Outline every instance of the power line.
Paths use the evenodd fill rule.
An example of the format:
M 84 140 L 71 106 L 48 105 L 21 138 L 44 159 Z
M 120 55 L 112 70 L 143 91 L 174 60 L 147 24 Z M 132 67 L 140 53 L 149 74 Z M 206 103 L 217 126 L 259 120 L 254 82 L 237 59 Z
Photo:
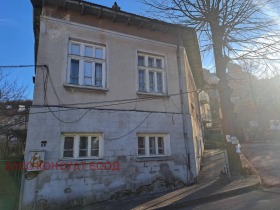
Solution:
M 160 99 L 159 96 L 150 96 L 145 98 L 139 99 L 138 98 L 117 100 L 93 102 L 89 102 L 72 104 L 68 104 L 68 106 L 71 105 L 71 106 L 76 105 L 95 104 L 99 104 L 103 103 L 103 105 L 96 106 L 92 107 L 68 107 L 64 105 L 58 96 L 57 92 L 56 92 L 52 78 L 51 78 L 49 70 L 47 65 L 20 65 L 18 66 L 0 66 L 0 68 L 17 68 L 38 67 L 42 67 L 42 69 L 46 68 L 47 71 L 45 76 L 44 71 L 43 72 L 43 79 L 44 97 L 44 101 L 47 106 L 45 105 L 42 107 L 46 107 L 50 110 L 49 111 L 43 112 L 38 112 L 30 113 L 28 114 L 33 114 L 46 113 L 51 112 L 54 117 L 58 120 L 64 123 L 75 123 L 81 120 L 87 113 L 93 109 L 103 108 L 104 107 L 108 106 L 112 106 L 131 103 L 134 103 L 142 101 L 152 100 L 156 99 Z M 67 111 L 71 110 L 75 110 L 76 109 L 88 109 L 83 115 L 76 120 L 72 121 L 66 121 L 56 116 L 54 112 Z M 60 108 L 66 108 L 69 110 L 51 110 L 49 103 L 48 105 L 47 94 L 47 86 L 49 80 L 57 99 L 60 105 L 55 107 Z M 106 138 L 106 140 L 115 140 L 120 139 L 132 133 L 133 132 L 142 125 L 145 121 L 153 112 L 150 112 L 136 127 L 127 133 L 119 137 L 113 138 Z M 189 91 L 181 93 L 177 93 L 168 95 L 166 95 L 170 97 L 195 92 L 197 92 L 197 90 L 193 91 Z M 164 105 L 166 109 L 165 102 L 164 104 Z M 165 113 L 167 114 L 167 109 Z M 108 103 L 110 104 L 105 104 Z
M 60 121 L 64 123 L 75 123 L 79 121 L 90 111 L 92 110 L 90 109 L 88 109 L 81 117 L 76 120 L 72 121 L 67 121 L 63 120 L 54 114 L 52 110 L 51 110 L 49 106 L 48 107 L 48 108 L 55 118 Z
M 152 113 L 151 111 L 141 122 L 139 125 L 138 125 L 133 129 L 127 133 L 119 137 L 113 138 L 103 138 L 106 140 L 117 140 L 122 138 L 132 133 L 133 132 L 142 125 L 145 121 Z
M 28 113 L 31 115 L 34 114 L 40 114 L 52 112 L 69 111 L 81 109 L 96 110 L 116 110 L 114 109 L 102 109 L 103 107 L 114 106 L 119 105 L 132 103 L 145 101 L 157 99 L 160 99 L 160 97 L 156 96 L 152 97 L 149 97 L 141 99 L 132 99 L 114 100 L 120 103 L 112 103 L 100 105 L 89 107 L 70 107 L 66 105 L 68 104 L 62 105 L 35 105 L 31 106 L 34 108 L 53 107 L 60 108 L 64 108 L 64 110 L 58 110 L 44 111 Z M 195 91 L 188 91 L 190 92 L 186 92 L 173 94 L 167 95 L 171 97 L 180 95 L 181 94 L 187 94 L 193 92 L 197 92 Z M 80 103 L 75 104 L 76 105 L 81 104 L 100 103 L 115 102 L 113 101 L 102 101 L 98 102 Z M 131 111 L 129 110 L 123 110 L 126 111 Z M 72 105 L 74 105 L 73 104 L 69 104 Z
M 8 66 L 0 66 L 0 68 L 21 68 L 36 67 L 45 67 L 48 65 L 10 65 Z
M 30 115 L 35 114 L 47 113 L 51 112 L 54 116 L 57 119 L 65 123 L 73 123 L 77 122 L 83 118 L 89 111 L 94 109 L 99 110 L 105 110 L 101 108 L 110 106 L 114 106 L 119 105 L 133 103 L 151 100 L 157 99 L 161 99 L 161 95 L 149 96 L 144 98 L 135 98 L 125 99 L 115 100 L 105 101 L 101 101 L 95 102 L 97 101 L 87 102 L 77 103 L 67 104 L 63 104 L 58 95 L 55 89 L 53 81 L 51 77 L 50 78 L 49 70 L 47 65 L 21 65 L 19 66 L 0 66 L 0 68 L 3 67 L 20 67 L 18 68 L 25 67 L 29 67 L 33 66 L 42 67 L 42 69 L 46 69 L 47 71 L 47 75 L 43 74 L 44 94 L 45 105 L 41 106 L 34 106 L 37 107 L 46 107 L 50 110 L 49 111 L 45 111 L 29 113 Z M 79 119 L 72 122 L 68 122 L 59 118 L 59 117 L 54 114 L 54 112 L 67 111 L 77 110 L 78 109 L 88 109 L 88 111 L 83 114 Z M 60 105 L 58 106 L 49 105 L 47 102 L 47 85 L 49 79 L 50 83 L 57 99 Z M 196 92 L 199 90 L 196 90 L 192 91 L 188 91 L 180 93 L 176 93 L 167 95 L 162 95 L 164 97 L 170 97 L 187 94 L 190 93 Z M 99 105 L 90 107 L 70 107 L 68 106 L 83 105 L 88 105 L 91 104 L 101 104 L 103 105 Z M 64 108 L 67 110 L 51 110 L 50 107 Z

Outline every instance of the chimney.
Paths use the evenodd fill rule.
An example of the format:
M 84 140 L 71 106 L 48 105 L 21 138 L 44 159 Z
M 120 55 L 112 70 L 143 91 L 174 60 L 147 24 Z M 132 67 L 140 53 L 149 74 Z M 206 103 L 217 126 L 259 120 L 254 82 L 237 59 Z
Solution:
M 112 9 L 116 11 L 120 11 L 121 8 L 120 8 L 116 2 L 115 1 L 112 7 Z

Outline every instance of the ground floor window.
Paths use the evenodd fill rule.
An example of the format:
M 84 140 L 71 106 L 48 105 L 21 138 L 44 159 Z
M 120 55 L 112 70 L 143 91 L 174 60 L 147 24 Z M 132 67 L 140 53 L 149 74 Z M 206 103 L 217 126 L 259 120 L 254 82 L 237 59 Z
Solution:
M 138 137 L 138 156 L 157 156 L 170 155 L 170 149 L 169 136 L 164 134 L 139 134 Z
M 80 134 L 72 133 L 64 133 L 62 137 L 63 142 L 62 143 L 62 158 L 70 158 L 76 159 L 81 158 L 79 159 L 88 158 L 100 158 L 102 157 L 103 149 L 102 151 L 103 145 L 103 139 L 101 134 L 93 133 L 78 133 Z

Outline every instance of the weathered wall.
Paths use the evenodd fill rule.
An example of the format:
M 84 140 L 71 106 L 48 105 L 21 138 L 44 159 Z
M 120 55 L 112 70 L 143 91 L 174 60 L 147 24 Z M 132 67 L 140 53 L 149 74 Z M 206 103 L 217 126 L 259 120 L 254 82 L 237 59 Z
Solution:
M 192 139 L 191 142 L 190 150 L 192 155 L 192 166 L 195 166 L 195 173 L 194 177 L 197 177 L 199 173 L 200 169 L 201 158 L 204 150 L 204 147 L 202 131 L 202 123 L 200 114 L 199 110 L 200 108 L 198 98 L 198 91 L 195 84 L 192 73 L 190 70 L 187 60 L 185 60 L 186 70 L 186 79 L 187 83 L 188 97 L 189 113 L 190 115 L 189 122 L 191 130 L 188 132 L 190 133 L 189 138 Z
M 57 209 L 105 200 L 111 198 L 117 198 L 123 195 L 148 191 L 161 190 L 163 185 L 170 185 L 179 186 L 190 181 L 190 174 L 187 170 L 186 163 L 187 151 L 183 131 L 180 96 L 162 96 L 152 100 L 107 107 L 111 111 L 91 109 L 78 123 L 63 123 L 55 118 L 48 108 L 32 108 L 29 121 L 29 127 L 26 148 L 26 160 L 29 151 L 40 149 L 40 141 L 47 141 L 45 161 L 52 163 L 61 162 L 62 132 L 74 132 L 85 133 L 101 132 L 104 136 L 104 155 L 102 160 L 89 160 L 85 162 L 111 162 L 120 161 L 120 171 L 107 170 L 103 171 L 89 169 L 89 165 L 82 171 L 47 170 L 40 172 L 37 178 L 30 180 L 25 179 L 22 186 L 22 203 L 23 209 L 30 209 L 33 204 L 44 205 L 48 208 Z M 167 85 L 167 95 L 179 93 L 179 81 L 175 39 L 157 32 L 141 30 L 134 27 L 130 30 L 130 26 L 119 25 L 110 21 L 99 19 L 85 19 L 85 23 L 91 23 L 94 27 L 82 23 L 81 18 L 91 18 L 65 12 L 61 13 L 61 19 L 54 19 L 58 14 L 55 7 L 52 11 L 49 7 L 47 12 L 43 13 L 53 15 L 53 17 L 41 16 L 40 39 L 37 58 L 37 65 L 47 64 L 54 86 L 52 87 L 49 80 L 45 88 L 43 83 L 46 73 L 46 69 L 37 67 L 34 100 L 34 105 L 58 105 L 63 104 L 96 102 L 145 97 L 137 94 L 137 50 L 165 56 L 165 69 Z M 67 59 L 69 38 L 75 38 L 82 41 L 95 42 L 106 45 L 106 87 L 109 91 L 103 92 L 65 87 L 67 70 Z M 137 133 L 164 133 L 170 137 L 170 145 L 171 155 L 167 157 L 146 159 L 137 157 Z M 189 112 L 187 126 L 189 138 L 188 150 L 191 154 L 191 169 L 194 177 L 198 175 L 199 165 L 196 158 L 198 153 L 195 148 L 195 137 L 199 132 L 197 127 L 194 132 L 192 126 L 198 126 Z M 71 111 L 60 111 L 53 113 L 64 121 L 76 121 L 87 111 L 80 109 Z M 180 53 L 183 58 L 181 65 L 183 71 L 190 73 L 187 57 L 181 47 Z M 125 137 L 114 140 L 109 139 L 119 137 L 136 128 L 150 112 L 154 112 L 144 121 L 141 126 Z M 186 81 L 194 79 L 184 74 L 185 91 L 194 86 L 188 86 Z M 185 95 L 184 99 L 186 104 L 195 99 Z M 69 20 L 76 20 L 81 23 L 74 23 Z M 155 38 L 163 35 L 156 42 Z M 56 96 L 53 89 L 57 92 Z M 44 92 L 46 92 L 46 101 Z M 118 31 L 117 33 L 110 30 Z
M 183 56 L 184 54 L 182 62 L 185 67 L 184 75 L 186 79 L 186 89 L 188 93 L 186 94 L 185 95 L 185 103 L 186 103 L 188 107 L 188 111 L 189 111 L 186 117 L 188 118 L 188 129 L 189 147 L 189 151 L 191 155 L 191 162 L 192 172 L 194 176 L 195 180 L 196 179 L 199 173 L 200 169 L 201 160 L 204 149 L 204 146 L 202 130 L 202 123 L 199 109 L 200 109 L 198 98 L 198 90 L 194 81 L 194 79 L 191 71 L 189 65 L 187 55 L 184 51 Z
M 85 102 L 127 99 L 142 97 L 136 94 L 138 89 L 137 80 L 138 75 L 137 62 L 137 51 L 142 51 L 165 56 L 165 68 L 167 84 L 167 94 L 179 93 L 179 89 L 177 69 L 176 52 L 176 46 L 160 42 L 155 41 L 113 32 L 86 26 L 87 25 L 77 25 L 67 21 L 61 22 L 57 20 L 49 19 L 43 17 L 41 21 L 40 43 L 38 51 L 37 64 L 47 64 L 56 89 L 57 95 L 64 104 L 69 104 L 75 102 Z M 101 92 L 62 87 L 66 83 L 67 67 L 67 59 L 69 38 L 75 38 L 82 41 L 95 42 L 106 45 L 106 60 L 107 92 Z M 172 104 L 169 98 L 161 97 L 157 100 L 153 100 L 142 102 L 138 102 L 136 106 L 134 103 L 117 106 L 107 107 L 107 108 L 135 109 L 149 111 L 166 111 L 162 101 L 164 99 L 169 112 L 179 112 L 180 107 L 179 96 L 172 96 Z M 36 81 L 35 85 L 34 100 L 34 105 L 40 105 L 44 103 L 43 75 L 43 70 L 37 67 Z M 47 92 L 48 104 L 54 105 L 59 104 L 54 93 L 49 84 L 49 89 Z
M 97 132 L 104 131 L 104 156 L 102 160 L 73 160 L 73 162 L 112 162 L 119 161 L 120 165 L 120 171 L 104 170 L 90 170 L 89 165 L 85 166 L 85 170 L 75 171 L 55 170 L 46 170 L 39 173 L 36 185 L 36 179 L 29 180 L 25 180 L 23 184 L 23 209 L 30 209 L 31 205 L 34 204 L 36 195 L 34 191 L 38 190 L 37 199 L 39 205 L 48 205 L 48 208 L 52 208 L 56 209 L 64 207 L 100 201 L 119 196 L 126 193 L 138 193 L 147 191 L 160 190 L 152 187 L 139 187 L 143 185 L 148 185 L 160 180 L 161 185 L 167 185 L 182 186 L 182 183 L 187 183 L 187 174 L 185 164 L 185 149 L 183 146 L 182 118 L 180 114 L 167 115 L 162 113 L 152 113 L 139 128 L 127 136 L 120 139 L 112 140 L 106 139 L 116 138 L 126 133 L 136 127 L 149 113 L 124 111 L 116 112 L 107 112 L 95 110 L 90 111 L 84 118 L 73 126 L 73 124 L 67 124 L 60 122 L 49 112 L 47 108 L 32 108 L 29 123 L 28 138 L 26 149 L 27 153 L 31 150 L 40 148 L 40 142 L 43 140 L 48 141 L 46 149 L 45 162 L 53 163 L 55 164 L 60 161 L 62 140 L 61 135 L 62 132 Z M 159 159 L 153 159 L 137 158 L 137 139 L 136 134 L 140 132 L 149 132 L 168 133 L 170 137 L 171 156 Z M 74 120 L 80 117 L 84 112 L 84 110 L 77 111 L 59 112 L 60 118 L 66 120 Z M 35 114 L 37 112 L 47 112 L 49 113 Z

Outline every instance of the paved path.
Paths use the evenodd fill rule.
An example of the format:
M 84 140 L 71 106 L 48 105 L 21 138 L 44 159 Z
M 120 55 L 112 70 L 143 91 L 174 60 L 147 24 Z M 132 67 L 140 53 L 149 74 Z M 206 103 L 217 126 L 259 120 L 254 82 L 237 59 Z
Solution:
M 221 200 L 214 201 L 204 204 L 202 204 L 190 207 L 181 207 L 176 209 L 179 210 L 279 210 L 280 202 L 279 198 L 280 196 L 280 188 L 276 189 L 277 188 L 273 189 L 267 190 L 262 190 L 260 189 L 243 194 Z
M 258 177 L 254 175 L 236 176 L 232 176 L 231 182 L 227 179 L 225 175 L 221 175 L 225 162 L 224 152 L 220 150 L 206 150 L 203 156 L 203 164 L 201 174 L 199 177 L 198 183 L 194 185 L 171 191 L 146 195 L 133 196 L 126 199 L 95 204 L 73 208 L 70 210 L 110 210 L 112 209 L 133 210 L 163 209 L 175 209 L 183 207 L 191 206 L 208 202 L 212 202 L 214 200 L 218 200 L 248 192 L 256 188 L 259 183 Z
M 226 165 L 225 159 L 225 155 L 223 150 L 216 149 L 212 149 L 210 150 L 205 150 L 204 155 L 203 153 L 203 158 L 201 171 L 198 179 L 199 183 L 206 183 L 215 180 L 219 179 L 224 166 Z
M 274 186 L 280 186 L 280 166 L 279 162 L 280 158 L 280 139 L 278 142 L 260 143 L 243 144 L 241 149 L 243 154 L 249 159 L 262 178 L 262 180 L 265 185 Z

